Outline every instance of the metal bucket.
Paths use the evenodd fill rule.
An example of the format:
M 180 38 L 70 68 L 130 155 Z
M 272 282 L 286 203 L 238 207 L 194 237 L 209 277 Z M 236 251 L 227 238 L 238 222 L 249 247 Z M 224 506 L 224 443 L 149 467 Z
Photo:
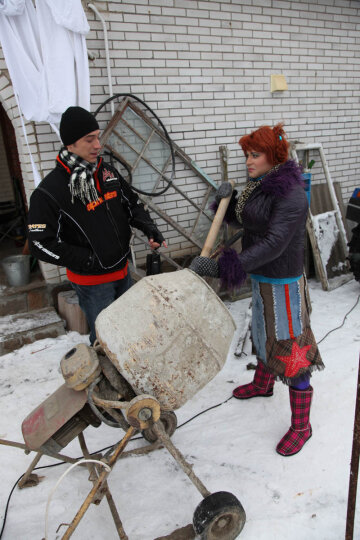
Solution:
M 96 334 L 108 357 L 137 394 L 150 394 L 157 398 L 163 410 L 174 410 L 182 406 L 215 376 L 224 365 L 235 329 L 235 324 L 227 308 L 207 283 L 191 270 L 185 270 L 145 277 L 99 314 L 96 320 Z
M 10 286 L 22 286 L 28 284 L 30 280 L 30 255 L 14 255 L 6 257 L 2 261 L 2 266 L 6 275 L 7 280 Z

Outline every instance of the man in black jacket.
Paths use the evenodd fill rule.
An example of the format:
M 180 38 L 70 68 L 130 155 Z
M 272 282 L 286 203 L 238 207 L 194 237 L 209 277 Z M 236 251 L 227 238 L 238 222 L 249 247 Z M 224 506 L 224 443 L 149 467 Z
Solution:
M 85 313 L 90 329 L 90 341 L 92 345 L 95 340 L 95 320 L 98 314 L 131 286 L 131 279 L 128 270 L 129 243 L 131 235 L 131 226 L 138 228 L 148 237 L 151 250 L 163 245 L 167 247 L 163 237 L 136 194 L 115 168 L 103 161 L 99 154 L 101 147 L 99 139 L 100 132 L 98 123 L 91 113 L 80 107 L 70 107 L 61 115 L 60 134 L 63 145 L 56 159 L 56 166 L 43 180 L 31 195 L 28 219 L 29 243 L 31 254 L 43 261 L 66 267 L 68 278 L 78 295 L 80 306 Z

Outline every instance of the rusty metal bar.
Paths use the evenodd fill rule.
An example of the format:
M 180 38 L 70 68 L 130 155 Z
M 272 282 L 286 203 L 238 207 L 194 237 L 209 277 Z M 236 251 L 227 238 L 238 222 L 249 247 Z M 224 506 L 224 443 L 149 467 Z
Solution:
M 354 423 L 353 440 L 350 472 L 348 500 L 345 540 L 353 540 L 354 526 L 354 521 L 356 506 L 357 487 L 359 466 L 360 446 L 360 356 L 359 359 L 358 375 L 357 388 L 357 392 Z
M 106 490 L 105 494 L 111 513 L 118 533 L 120 540 L 128 540 L 128 537 L 125 532 L 119 515 L 117 509 L 110 491 L 106 481 Z
M 138 455 L 144 455 L 149 453 L 162 447 L 160 443 L 156 441 L 155 443 L 150 444 L 143 447 L 124 452 L 119 456 L 119 460 L 129 456 Z
M 22 449 L 29 453 L 32 451 L 29 447 L 22 443 L 20 443 L 3 439 L 0 439 L 0 444 L 8 446 L 11 446 Z
M 64 461 L 72 464 L 80 460 L 73 458 L 72 458 L 62 454 L 54 452 L 52 452 L 49 450 L 41 449 L 41 454 L 46 455 L 55 459 L 62 460 Z M 29 453 L 37 450 L 30 449 L 28 446 L 22 443 L 0 439 L 0 444 L 8 446 L 10 446 L 22 449 L 27 453 Z
M 84 457 L 87 459 L 93 459 L 93 457 L 89 454 L 83 433 L 81 431 L 78 436 L 79 443 Z M 90 475 L 89 480 L 94 483 L 97 479 L 98 477 L 97 470 L 94 463 L 91 463 L 87 462 L 86 465 L 88 469 Z M 101 498 L 99 501 L 100 502 Z
M 97 397 L 93 391 L 92 396 L 92 398 L 94 402 L 95 403 L 99 406 L 103 408 L 125 409 L 128 406 L 129 402 L 125 402 L 125 401 L 121 402 L 119 401 L 107 400 Z
M 166 433 L 161 422 L 159 421 L 153 425 L 153 429 L 156 434 L 158 438 L 180 466 L 204 498 L 211 494 L 204 485 L 201 481 L 195 474 L 192 469 L 192 465 L 187 462 L 184 457 L 179 450 L 175 447 L 170 438 Z
M 21 489 L 24 487 L 33 470 L 36 466 L 37 464 L 40 460 L 42 456 L 42 452 L 38 452 L 21 479 L 18 483 L 18 487 Z
M 107 481 L 104 481 L 104 493 L 106 497 L 114 522 L 116 528 L 120 539 L 123 540 L 128 540 L 128 538 L 124 531 L 122 523 L 109 488 Z M 90 474 L 90 479 L 94 484 L 97 479 L 100 472 L 100 466 L 93 463 L 87 463 Z M 91 459 L 85 440 L 83 433 L 80 433 L 78 436 L 79 441 L 83 454 L 86 459 Z M 96 504 L 100 504 L 102 497 L 101 492 L 99 497 L 93 501 L 95 505 Z
M 105 469 L 99 476 L 97 482 L 96 482 L 78 511 L 69 527 L 62 538 L 62 540 L 68 540 L 71 536 L 75 530 L 85 513 L 89 507 L 97 492 L 104 482 L 109 474 Z M 133 435 L 136 431 L 135 427 L 130 426 L 123 439 L 119 443 L 109 461 L 108 465 L 112 468 L 121 453 Z

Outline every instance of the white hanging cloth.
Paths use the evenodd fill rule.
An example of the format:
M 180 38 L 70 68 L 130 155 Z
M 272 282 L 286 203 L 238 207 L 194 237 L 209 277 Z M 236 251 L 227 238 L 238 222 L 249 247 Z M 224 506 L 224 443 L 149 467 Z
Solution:
M 42 121 L 47 120 L 47 92 L 39 38 L 38 24 L 34 6 L 31 0 L 10 0 L 6 0 L 0 6 L 0 40 L 11 79 L 14 91 L 18 98 L 22 112 L 27 120 L 33 120 Z
M 80 0 L 64 0 L 60 2 L 52 0 L 36 0 L 36 9 L 40 40 L 48 94 L 48 121 L 59 125 L 61 115 L 70 105 L 80 105 L 89 111 L 90 105 L 90 83 L 86 43 L 84 34 L 89 31 L 89 27 Z M 78 28 L 77 32 L 71 29 Z
M 90 81 L 85 36 L 89 28 L 80 0 L 37 0 L 35 8 L 31 0 L 0 0 L 0 40 L 14 89 L 19 101 L 22 112 L 28 121 L 46 121 L 52 124 L 58 125 L 62 114 L 69 106 L 78 105 L 90 110 Z
M 23 12 L 24 8 L 25 0 L 0 0 L 0 11 L 5 15 L 12 16 L 17 15 L 21 15 Z
M 78 105 L 90 110 L 90 80 L 85 35 L 90 30 L 80 0 L 37 0 L 35 9 L 32 0 L 0 0 L 0 41 L 8 68 L 20 114 L 21 122 L 33 172 L 35 187 L 40 182 L 41 178 L 31 153 L 23 116 L 29 121 L 48 121 L 59 137 L 58 127 L 61 115 L 69 106 Z

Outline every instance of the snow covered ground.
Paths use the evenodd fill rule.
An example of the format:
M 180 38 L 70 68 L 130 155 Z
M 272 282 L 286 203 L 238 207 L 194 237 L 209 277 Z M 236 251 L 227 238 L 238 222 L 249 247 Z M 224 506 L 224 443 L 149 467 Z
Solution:
M 344 538 L 360 344 L 360 301 L 347 318 L 343 327 L 331 333 L 319 345 L 326 369 L 313 375 L 314 397 L 311 418 L 314 435 L 298 455 L 284 459 L 275 452 L 275 446 L 290 426 L 290 412 L 287 388 L 280 383 L 276 383 L 274 397 L 242 402 L 232 399 L 179 428 L 173 436 L 173 441 L 194 466 L 194 471 L 211 492 L 225 490 L 236 495 L 245 508 L 247 520 L 240 537 L 244 540 L 336 540 Z M 190 523 L 201 496 L 166 450 L 159 450 L 146 456 L 132 457 L 119 461 L 108 480 L 126 532 L 131 540 L 151 540 Z M 24 418 L 63 382 L 59 369 L 59 360 L 75 343 L 87 341 L 87 337 L 72 332 L 56 339 L 42 340 L 0 358 L 0 438 L 22 442 L 21 425 Z M 45 477 L 39 486 L 22 490 L 15 489 L 10 502 L 3 540 L 31 540 L 43 538 L 46 503 L 52 488 L 69 464 L 37 471 Z M 224 369 L 190 401 L 176 413 L 180 424 L 209 407 L 225 401 L 231 394 L 233 387 L 251 380 L 254 372 L 246 370 L 247 363 L 257 361 L 251 356 L 235 357 L 234 352 L 250 300 L 241 300 L 228 306 L 237 324 L 237 329 Z M 318 342 L 330 330 L 340 325 L 360 294 L 360 285 L 353 280 L 331 292 L 323 292 L 319 283 L 310 281 L 310 291 L 313 308 L 312 327 Z M 49 514 L 49 539 L 61 538 L 65 531 L 64 527 L 56 534 L 59 523 L 70 523 L 91 487 L 86 471 L 77 466 L 60 484 L 52 499 Z M 12 447 L 0 446 L 1 466 L 0 501 L 0 520 L 4 517 L 5 506 L 12 486 L 29 465 L 34 456 Z M 118 538 L 107 504 L 103 501 L 99 506 L 92 505 L 71 538 L 93 540 Z M 102 425 L 97 429 L 90 427 L 84 433 L 89 449 L 93 452 L 118 441 L 121 436 L 118 430 Z M 77 441 L 73 441 L 63 452 L 74 457 L 81 455 Z M 360 505 L 356 517 L 354 538 L 360 538 Z M 51 464 L 55 461 L 44 456 L 39 465 Z M 129 447 L 143 444 L 135 441 Z

